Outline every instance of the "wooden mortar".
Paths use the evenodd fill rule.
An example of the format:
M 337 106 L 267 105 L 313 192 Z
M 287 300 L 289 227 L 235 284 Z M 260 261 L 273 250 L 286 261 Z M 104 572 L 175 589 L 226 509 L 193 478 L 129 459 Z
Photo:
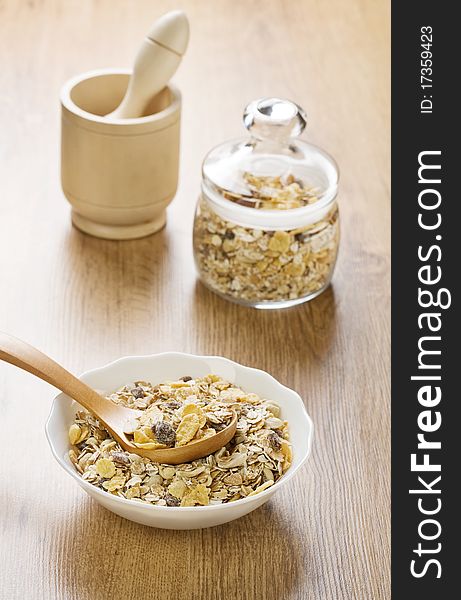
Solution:
M 178 88 L 170 85 L 155 96 L 146 111 L 146 115 L 138 118 L 108 120 L 103 117 L 116 108 L 125 94 L 131 70 L 105 69 L 84 73 L 70 80 L 63 86 L 61 93 L 62 130 L 61 141 L 61 179 L 63 192 L 72 206 L 72 221 L 77 228 L 96 237 L 119 240 L 143 237 L 160 230 L 166 224 L 166 208 L 176 193 L 178 178 L 181 98 Z

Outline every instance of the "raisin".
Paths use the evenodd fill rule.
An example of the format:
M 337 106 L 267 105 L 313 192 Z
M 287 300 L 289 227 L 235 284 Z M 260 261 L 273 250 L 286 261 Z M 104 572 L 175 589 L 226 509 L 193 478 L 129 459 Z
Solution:
M 235 236 L 234 232 L 230 230 L 226 230 L 225 235 L 224 233 L 224 238 L 229 240 L 233 240 L 235 237 Z
M 181 381 L 186 382 L 191 381 L 193 378 L 190 376 L 184 376 L 180 378 Z
M 168 422 L 164 421 L 160 421 L 153 426 L 152 430 L 158 442 L 167 446 L 173 446 L 176 440 L 176 433 L 172 426 Z
M 275 451 L 279 451 L 281 448 L 281 442 L 279 437 L 276 433 L 272 432 L 267 436 L 268 441 L 270 445 Z
M 180 506 L 180 502 L 181 503 L 179 499 L 169 494 L 166 494 L 164 498 L 167 506 L 174 507 Z
M 177 401 L 169 401 L 164 404 L 165 407 L 172 410 L 175 410 L 181 407 L 181 403 Z
M 128 467 L 130 464 L 130 460 L 127 455 L 122 452 L 113 451 L 111 454 L 113 461 L 118 467 Z
M 295 240 L 301 243 L 304 243 L 309 236 L 307 235 L 309 234 L 303 233 L 302 232 L 300 233 L 295 234 Z
M 224 423 L 209 423 L 209 426 L 215 430 L 217 432 L 221 431 L 222 430 L 226 427 L 226 424 Z
M 137 399 L 144 398 L 145 394 L 143 390 L 141 388 L 137 387 L 136 387 L 131 390 L 131 394 Z

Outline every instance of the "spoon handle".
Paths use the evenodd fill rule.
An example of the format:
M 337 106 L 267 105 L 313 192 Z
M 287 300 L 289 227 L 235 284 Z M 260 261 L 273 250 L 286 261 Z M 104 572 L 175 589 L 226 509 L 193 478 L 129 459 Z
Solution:
M 25 342 L 6 333 L 0 331 L 0 359 L 24 370 L 49 383 L 59 389 L 91 412 L 95 413 L 101 421 L 112 431 L 112 429 L 106 421 L 106 417 L 110 418 L 112 404 L 49 357 L 40 351 Z

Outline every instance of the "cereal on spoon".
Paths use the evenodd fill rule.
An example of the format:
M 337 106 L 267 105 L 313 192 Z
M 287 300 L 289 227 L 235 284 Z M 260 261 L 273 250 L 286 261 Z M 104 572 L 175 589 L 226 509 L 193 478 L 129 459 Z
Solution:
M 185 377 L 176 382 L 172 382 L 165 388 L 166 384 L 154 392 L 151 403 L 143 412 L 142 416 L 127 423 L 124 431 L 132 440 L 137 447 L 149 450 L 153 450 L 184 446 L 190 443 L 214 436 L 216 432 L 226 427 L 233 417 L 233 413 L 228 404 L 216 400 L 210 401 L 189 393 L 192 377 Z M 174 399 L 163 394 L 173 390 Z M 141 388 L 137 387 L 135 391 L 138 395 Z

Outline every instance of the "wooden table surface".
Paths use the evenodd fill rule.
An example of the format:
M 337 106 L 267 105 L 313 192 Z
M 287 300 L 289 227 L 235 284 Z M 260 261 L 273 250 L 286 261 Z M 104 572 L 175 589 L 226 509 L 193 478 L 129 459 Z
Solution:
M 150 529 L 127 521 L 100 508 L 62 471 L 52 457 L 43 431 L 54 389 L 9 365 L 0 364 L 1 455 L 0 514 L 0 596 L 2 600 L 197 599 L 378 600 L 390 598 L 389 241 L 389 6 L 384 0 L 269 0 L 173 1 L 69 0 L 3 0 L 0 9 L 0 328 L 30 341 L 77 373 L 129 354 L 145 354 L 171 350 L 221 355 L 268 371 L 301 394 L 317 428 L 312 457 L 299 475 L 266 505 L 238 521 L 212 529 L 180 532 Z M 224 302 L 197 283 L 191 252 L 191 231 L 203 156 L 212 145 L 243 134 L 241 111 L 248 101 L 267 95 L 288 96 L 304 106 L 310 118 L 304 137 L 330 151 L 341 168 L 342 244 L 333 285 L 312 303 L 284 311 L 255 311 Z M 72 228 L 59 181 L 59 87 L 77 72 L 107 66 L 128 66 L 152 19 L 179 5 L 189 12 L 192 30 L 190 48 L 175 79 L 184 95 L 180 189 L 168 212 L 168 226 L 160 233 L 140 241 L 114 242 L 93 239 Z

